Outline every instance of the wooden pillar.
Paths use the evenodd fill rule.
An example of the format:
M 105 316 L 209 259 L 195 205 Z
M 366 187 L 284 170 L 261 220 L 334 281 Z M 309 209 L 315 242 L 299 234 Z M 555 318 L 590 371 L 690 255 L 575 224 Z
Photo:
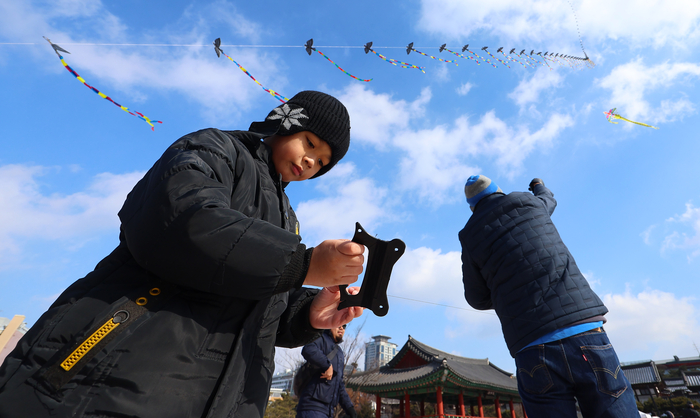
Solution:
M 481 394 L 480 394 L 477 399 L 478 401 L 478 405 L 479 417 L 484 417 L 484 413 L 483 408 L 482 398 Z
M 466 416 L 464 401 L 463 394 L 460 390 L 459 398 L 458 396 L 459 402 L 459 415 L 464 416 Z
M 437 394 L 437 414 L 438 418 L 444 418 L 443 398 L 442 397 L 442 387 L 438 386 L 437 389 L 436 396 Z
M 381 397 L 378 395 L 376 395 L 376 405 L 375 418 L 381 418 Z
M 405 405 L 405 417 L 410 418 L 411 418 L 410 398 L 410 396 L 408 392 L 406 390 L 405 395 L 404 401 Z
M 501 413 L 499 397 L 497 396 L 496 395 L 495 402 L 495 406 L 496 414 L 497 418 L 502 418 L 502 414 Z
M 420 406 L 420 411 L 421 417 L 424 417 L 425 415 L 425 403 L 424 399 L 421 399 Z
M 399 417 L 403 418 L 405 413 L 404 406 L 404 401 L 403 399 L 399 399 L 399 407 L 400 409 L 399 413 Z
M 516 415 L 514 410 L 514 406 L 512 398 L 511 398 L 509 402 L 510 409 L 511 413 L 511 418 L 516 418 Z
M 471 416 L 475 416 L 474 405 L 473 403 L 470 403 L 470 412 Z

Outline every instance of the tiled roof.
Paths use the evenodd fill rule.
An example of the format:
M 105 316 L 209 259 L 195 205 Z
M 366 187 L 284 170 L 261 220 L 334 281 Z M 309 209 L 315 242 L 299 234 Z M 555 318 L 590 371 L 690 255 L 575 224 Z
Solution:
M 661 380 L 655 365 L 653 361 L 648 361 L 650 362 L 636 364 L 627 366 L 622 366 L 625 375 L 632 385 L 639 384 L 659 383 Z
M 376 371 L 358 373 L 349 378 L 346 384 L 351 387 L 376 387 L 386 385 L 393 385 L 405 383 L 421 379 L 441 370 L 450 370 L 454 376 L 469 383 L 481 386 L 489 386 L 495 389 L 517 390 L 517 381 L 512 375 L 491 364 L 488 359 L 475 359 L 459 356 L 442 351 L 426 345 L 410 337 L 394 359 L 385 366 Z M 427 361 L 427 364 L 411 368 L 397 369 L 393 368 L 408 351 L 412 352 Z
M 687 386 L 691 387 L 695 387 L 700 386 L 700 374 L 694 373 L 685 373 L 685 381 Z

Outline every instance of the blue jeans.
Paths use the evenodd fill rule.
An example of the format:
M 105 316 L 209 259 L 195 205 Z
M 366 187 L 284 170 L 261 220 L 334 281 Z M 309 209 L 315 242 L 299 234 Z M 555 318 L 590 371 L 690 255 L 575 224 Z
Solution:
M 639 416 L 633 391 L 621 368 L 616 354 L 605 332 L 601 328 L 578 334 L 561 340 L 534 346 L 525 349 L 516 354 L 517 379 L 519 392 L 528 417 L 532 418 L 549 417 L 576 417 L 576 400 L 584 418 L 612 417 L 619 418 L 638 418 Z

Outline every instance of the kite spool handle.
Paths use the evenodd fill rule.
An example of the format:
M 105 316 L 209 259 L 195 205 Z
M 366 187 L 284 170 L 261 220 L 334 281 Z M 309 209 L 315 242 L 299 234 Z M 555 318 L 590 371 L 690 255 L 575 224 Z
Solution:
M 385 316 L 388 312 L 387 290 L 392 268 L 405 251 L 405 243 L 398 239 L 387 241 L 380 240 L 369 235 L 358 221 L 352 241 L 366 246 L 369 251 L 367 266 L 360 291 L 354 295 L 350 295 L 347 291 L 347 285 L 340 285 L 340 301 L 338 310 L 354 306 L 358 306 L 370 309 L 376 316 Z

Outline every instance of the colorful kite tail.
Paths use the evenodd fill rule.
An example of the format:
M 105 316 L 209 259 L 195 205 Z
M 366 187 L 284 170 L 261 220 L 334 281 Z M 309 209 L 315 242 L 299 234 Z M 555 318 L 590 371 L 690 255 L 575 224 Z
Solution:
M 67 64 L 60 52 L 70 53 L 69 52 L 57 45 L 52 43 L 48 38 L 44 37 L 54 50 L 64 67 L 80 82 L 102 98 L 107 100 L 114 104 L 129 114 L 137 117 L 143 120 L 150 125 L 152 130 L 154 131 L 154 123 L 163 123 L 159 121 L 152 120 L 141 113 L 136 111 L 132 112 L 126 107 L 121 105 L 108 96 L 89 84 L 74 70 Z
M 335 66 L 341 71 L 352 78 L 357 80 L 359 81 L 368 82 L 372 80 L 371 78 L 369 79 L 363 79 L 351 74 L 342 68 L 319 50 L 315 48 L 315 50 Z
M 251 74 L 242 66 L 229 56 L 222 51 L 220 52 L 235 64 L 247 75 L 257 84 L 265 91 L 271 95 L 275 98 L 285 104 L 289 99 L 285 97 L 279 93 L 273 90 L 269 89 L 265 87 Z

